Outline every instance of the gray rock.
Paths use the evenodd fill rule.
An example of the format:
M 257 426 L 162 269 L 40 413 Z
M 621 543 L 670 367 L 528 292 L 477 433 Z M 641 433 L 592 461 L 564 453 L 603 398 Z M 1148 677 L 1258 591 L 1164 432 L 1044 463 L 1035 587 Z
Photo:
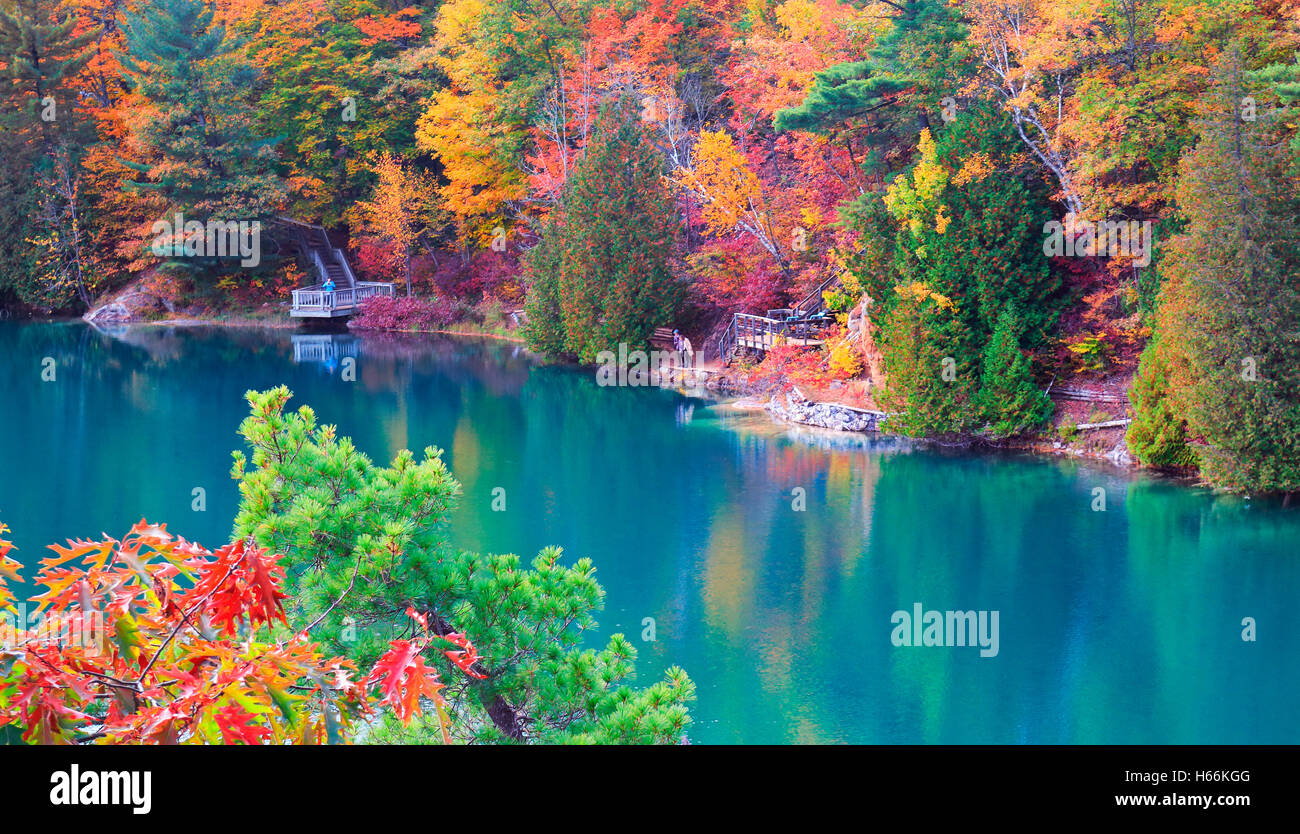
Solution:
M 845 432 L 878 432 L 885 417 L 884 413 L 867 411 L 837 404 L 810 401 L 796 390 L 774 396 L 767 406 L 768 411 L 777 418 L 794 423 Z

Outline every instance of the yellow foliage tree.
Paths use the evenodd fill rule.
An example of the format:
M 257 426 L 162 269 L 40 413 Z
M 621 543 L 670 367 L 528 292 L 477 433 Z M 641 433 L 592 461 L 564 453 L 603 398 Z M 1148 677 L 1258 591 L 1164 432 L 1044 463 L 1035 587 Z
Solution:
M 522 125 L 507 117 L 508 97 L 483 40 L 482 26 L 487 7 L 483 0 L 451 0 L 439 9 L 434 40 L 437 66 L 449 77 L 448 87 L 439 92 L 419 119 L 416 132 L 417 147 L 436 154 L 443 164 L 446 183 L 440 189 L 441 198 L 455 219 L 461 239 L 487 240 L 509 201 L 522 199 L 527 193 L 527 178 L 515 162 L 517 147 L 525 133 Z
M 418 237 L 425 230 L 438 223 L 440 214 L 435 187 L 431 180 L 419 172 L 410 169 L 392 154 L 384 153 L 376 157 L 373 168 L 378 178 L 371 200 L 358 203 L 359 220 L 363 231 L 391 244 L 403 269 L 408 298 L 411 294 L 411 265 Z
M 919 239 L 925 226 L 932 225 L 938 233 L 943 234 L 951 220 L 944 205 L 940 201 L 940 197 L 949 183 L 950 173 L 939 160 L 935 143 L 928 129 L 922 131 L 919 143 L 920 159 L 913 169 L 910 180 L 907 174 L 900 174 L 888 188 L 884 198 L 885 204 L 891 214 L 906 224 L 914 237 Z M 918 245 L 916 252 L 921 259 L 926 256 L 924 247 Z
M 777 243 L 779 238 L 764 198 L 762 184 L 728 132 L 701 130 L 690 164 L 677 169 L 676 180 L 700 201 L 703 217 L 709 233 L 723 235 L 739 230 L 753 237 L 776 261 L 783 270 L 788 269 L 789 259 Z

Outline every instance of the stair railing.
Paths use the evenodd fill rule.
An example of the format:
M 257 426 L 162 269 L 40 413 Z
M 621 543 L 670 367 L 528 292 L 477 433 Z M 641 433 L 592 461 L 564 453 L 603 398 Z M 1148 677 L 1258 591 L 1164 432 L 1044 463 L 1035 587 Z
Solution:
M 814 312 L 821 307 L 823 300 L 823 294 L 830 286 L 841 278 L 842 270 L 836 270 L 833 274 L 823 281 L 816 289 L 794 306 L 793 310 L 796 314 Z M 815 305 L 811 308 L 807 307 L 810 303 Z

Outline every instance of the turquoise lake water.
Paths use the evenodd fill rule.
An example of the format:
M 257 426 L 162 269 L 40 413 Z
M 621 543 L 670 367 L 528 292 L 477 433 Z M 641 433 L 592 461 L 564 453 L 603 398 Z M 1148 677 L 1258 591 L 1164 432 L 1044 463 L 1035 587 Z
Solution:
M 287 330 L 135 327 L 108 336 L 79 323 L 0 324 L 0 519 L 10 525 L 18 559 L 32 562 L 52 540 L 123 533 L 142 516 L 213 548 L 227 541 L 238 495 L 228 474 L 247 389 L 285 385 L 378 461 L 405 447 L 439 446 L 465 490 L 452 520 L 452 537 L 462 547 L 530 556 L 547 544 L 594 560 L 608 597 L 599 632 L 624 631 L 638 647 L 643 683 L 680 664 L 699 686 L 690 738 L 694 743 L 1300 743 L 1300 507 L 1233 497 L 1081 462 L 912 449 L 885 441 L 784 429 L 757 415 L 666 390 L 597 387 L 594 372 L 540 365 L 510 343 L 450 339 L 299 337 Z M 982 658 L 978 647 L 895 647 L 891 617 L 917 603 L 927 610 L 998 611 L 999 653 Z M 496 487 L 506 490 L 506 512 L 490 509 Z M 206 512 L 192 510 L 194 488 L 206 490 Z M 641 641 L 644 618 L 654 618 L 656 641 Z M 1256 621 L 1257 640 L 1242 640 L 1244 617 Z M 356 381 L 343 380 L 342 361 L 355 359 Z M 1093 511 L 1097 487 L 1104 489 L 1106 509 Z

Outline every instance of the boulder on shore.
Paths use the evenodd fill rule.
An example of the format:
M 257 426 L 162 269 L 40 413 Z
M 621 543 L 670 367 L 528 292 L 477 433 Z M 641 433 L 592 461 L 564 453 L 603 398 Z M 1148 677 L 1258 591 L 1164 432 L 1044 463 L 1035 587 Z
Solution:
M 167 312 L 174 312 L 174 305 L 169 298 L 142 288 L 143 279 L 134 282 L 83 315 L 84 320 L 93 324 L 106 324 L 127 323 L 145 321 L 152 315 Z
M 774 416 L 790 422 L 838 431 L 857 432 L 872 432 L 880 430 L 880 425 L 885 419 L 885 413 L 855 408 L 836 403 L 817 402 L 807 399 L 796 389 L 781 395 L 774 396 L 767 406 L 769 412 Z

